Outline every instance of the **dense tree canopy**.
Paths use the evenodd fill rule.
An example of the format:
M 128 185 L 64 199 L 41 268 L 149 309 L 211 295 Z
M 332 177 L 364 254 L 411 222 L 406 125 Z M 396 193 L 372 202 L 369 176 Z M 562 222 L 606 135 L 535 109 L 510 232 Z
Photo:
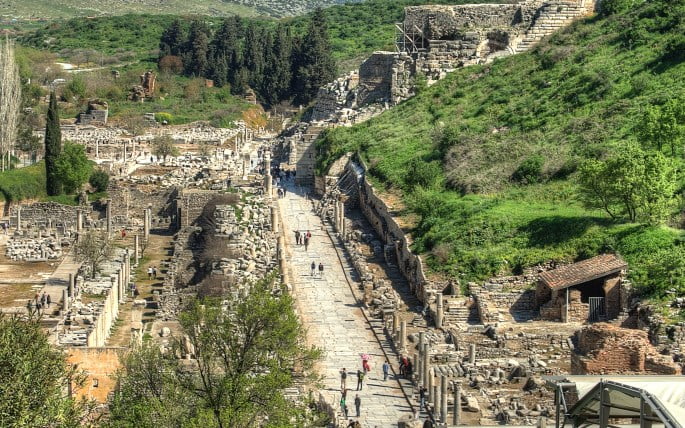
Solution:
M 160 40 L 160 50 L 159 67 L 165 71 L 179 70 L 181 62 L 184 75 L 214 79 L 215 86 L 229 86 L 234 94 L 244 94 L 248 87 L 254 90 L 261 101 L 271 105 L 294 98 L 295 102 L 305 104 L 314 99 L 320 87 L 335 78 L 335 66 L 328 34 L 326 17 L 320 9 L 313 16 L 306 33 L 301 37 L 294 35 L 291 24 L 281 24 L 272 28 L 255 21 L 245 21 L 238 17 L 226 18 L 216 31 L 212 32 L 207 24 L 198 20 L 191 22 L 187 31 L 182 20 L 175 20 L 164 32 Z
M 83 185 L 87 182 L 93 171 L 93 164 L 88 159 L 84 146 L 76 143 L 66 142 L 56 162 L 57 173 L 58 179 L 62 185 L 64 191 L 68 194 L 72 194 L 80 190 Z

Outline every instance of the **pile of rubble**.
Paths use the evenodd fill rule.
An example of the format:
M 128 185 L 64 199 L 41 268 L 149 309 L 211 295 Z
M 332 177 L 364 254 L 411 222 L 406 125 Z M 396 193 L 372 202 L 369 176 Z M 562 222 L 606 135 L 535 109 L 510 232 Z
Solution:
M 61 258 L 63 254 L 62 245 L 69 245 L 69 238 L 56 239 L 51 237 L 33 239 L 29 238 L 25 239 L 10 239 L 7 243 L 6 252 L 6 256 L 13 261 L 22 261 L 31 262 L 53 260 Z

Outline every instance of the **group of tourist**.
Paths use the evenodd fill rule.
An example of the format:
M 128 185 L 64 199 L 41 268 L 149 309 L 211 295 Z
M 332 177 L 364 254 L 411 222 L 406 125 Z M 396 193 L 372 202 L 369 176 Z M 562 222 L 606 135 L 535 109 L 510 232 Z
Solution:
M 341 394 L 340 407 L 346 419 L 348 418 L 347 395 L 347 378 L 349 374 L 345 367 L 340 371 L 341 385 Z M 371 370 L 368 354 L 362 354 L 362 368 L 357 370 L 356 377 L 357 375 L 357 391 L 363 390 L 364 380 L 370 371 Z M 354 403 L 357 417 L 361 417 L 361 399 L 358 393 L 355 396 Z M 387 381 L 389 374 L 390 366 L 387 360 L 382 366 L 383 376 L 383 380 Z M 356 428 L 361 427 L 361 424 L 357 421 L 350 419 L 348 428 Z
M 316 273 L 317 266 L 315 262 L 316 261 L 312 261 L 310 268 L 311 268 L 311 276 L 314 277 Z M 324 266 L 321 261 L 318 265 L 319 278 L 320 277 L 321 279 L 323 276 Z
M 149 280 L 157 280 L 158 270 L 156 266 L 149 266 L 147 270 Z
M 29 310 L 30 313 L 35 306 L 35 311 L 41 311 L 41 310 L 49 308 L 52 302 L 50 295 L 43 291 L 42 295 L 38 293 L 35 294 L 34 299 L 28 300 L 27 307 Z
M 301 232 L 297 229 L 295 232 L 296 245 L 304 245 L 306 252 L 308 249 L 308 247 L 312 236 L 309 230 L 305 232 Z

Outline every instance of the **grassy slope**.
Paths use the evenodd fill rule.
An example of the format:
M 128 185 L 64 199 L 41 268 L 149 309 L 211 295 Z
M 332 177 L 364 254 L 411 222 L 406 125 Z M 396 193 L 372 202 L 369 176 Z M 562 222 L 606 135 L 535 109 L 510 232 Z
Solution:
M 416 251 L 429 253 L 428 264 L 434 269 L 471 281 L 513 271 L 550 259 L 567 260 L 589 257 L 603 251 L 619 251 L 631 265 L 634 281 L 648 293 L 674 285 L 685 290 L 682 232 L 672 228 L 613 223 L 601 212 L 587 211 L 578 201 L 573 175 L 565 177 L 581 159 L 610 153 L 612 142 L 631 137 L 644 105 L 662 103 L 668 98 L 685 93 L 685 65 L 682 58 L 683 8 L 681 1 L 672 19 L 657 18 L 667 14 L 656 5 L 647 5 L 632 13 L 604 20 L 596 18 L 578 22 L 529 53 L 506 58 L 489 65 L 465 68 L 376 119 L 348 129 L 337 129 L 327 134 L 320 143 L 324 151 L 320 171 L 345 151 L 359 151 L 371 168 L 372 180 L 403 196 L 408 217 L 418 219 L 413 230 Z M 521 162 L 532 155 L 541 155 L 545 160 L 546 183 L 526 186 L 512 184 L 508 179 Z M 411 180 L 419 170 L 436 179 L 426 188 L 412 188 Z

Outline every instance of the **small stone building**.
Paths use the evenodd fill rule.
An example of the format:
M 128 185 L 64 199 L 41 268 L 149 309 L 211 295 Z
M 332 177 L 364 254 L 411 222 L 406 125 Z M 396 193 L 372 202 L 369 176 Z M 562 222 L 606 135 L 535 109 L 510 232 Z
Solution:
M 540 309 L 540 317 L 545 320 L 592 322 L 614 319 L 626 308 L 627 294 L 623 281 L 623 277 L 628 265 L 618 256 L 610 254 L 604 254 L 586 260 L 549 271 L 540 274 L 536 290 L 536 303 Z

